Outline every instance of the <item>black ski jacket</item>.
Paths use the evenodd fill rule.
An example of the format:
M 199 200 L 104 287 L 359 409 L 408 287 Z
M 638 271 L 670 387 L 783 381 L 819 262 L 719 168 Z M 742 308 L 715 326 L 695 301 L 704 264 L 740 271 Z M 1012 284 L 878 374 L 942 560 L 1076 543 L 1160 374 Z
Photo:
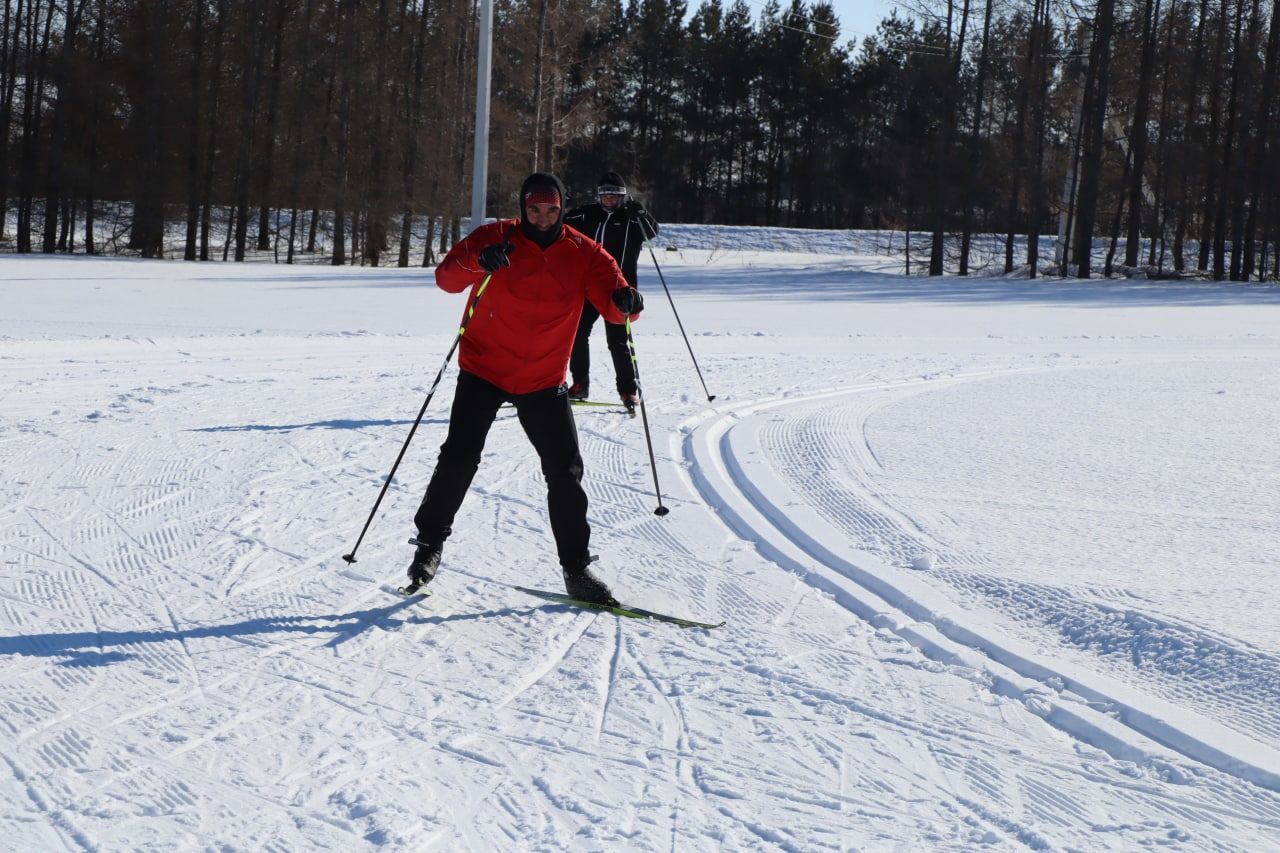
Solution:
M 634 218 L 620 209 L 610 212 L 597 202 L 573 209 L 565 217 L 565 223 L 590 237 L 602 245 L 617 262 L 625 278 L 630 285 L 637 286 L 637 260 L 646 237 L 652 239 L 658 232 L 658 223 L 646 212 Z

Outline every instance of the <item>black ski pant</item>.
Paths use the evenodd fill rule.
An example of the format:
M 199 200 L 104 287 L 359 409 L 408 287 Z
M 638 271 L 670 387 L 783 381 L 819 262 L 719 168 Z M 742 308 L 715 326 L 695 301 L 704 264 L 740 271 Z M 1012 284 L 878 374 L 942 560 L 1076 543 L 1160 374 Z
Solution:
M 452 531 L 452 523 L 477 471 L 488 432 L 502 403 L 512 402 L 523 430 L 539 456 L 546 484 L 550 521 L 560 563 L 572 565 L 586 564 L 590 533 L 586 517 L 588 501 L 581 484 L 583 466 L 576 429 L 565 385 L 522 395 L 509 394 L 477 376 L 463 370 L 459 376 L 447 434 L 423 500 L 415 516 L 419 540 L 442 544 Z
M 604 321 L 607 345 L 612 358 L 619 394 L 629 395 L 637 393 L 634 367 L 630 354 L 625 325 Z M 600 314 L 590 302 L 586 300 L 578 327 L 570 361 L 570 373 L 575 384 L 589 385 L 590 360 L 589 337 L 593 327 Z

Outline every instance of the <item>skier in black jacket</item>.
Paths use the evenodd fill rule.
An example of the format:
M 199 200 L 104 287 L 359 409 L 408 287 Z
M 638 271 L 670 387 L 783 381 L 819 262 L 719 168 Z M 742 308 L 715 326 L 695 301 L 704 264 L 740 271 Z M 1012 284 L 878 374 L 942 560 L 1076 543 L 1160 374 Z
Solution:
M 645 240 L 654 237 L 658 231 L 657 223 L 638 201 L 630 197 L 620 176 L 616 172 L 608 171 L 601 176 L 597 190 L 597 202 L 576 208 L 565 215 L 565 222 L 600 243 L 617 262 L 627 282 L 637 288 L 637 259 Z M 605 321 L 607 343 L 613 361 L 619 396 L 630 413 L 634 414 L 637 403 L 637 385 L 628 347 L 625 326 Z M 589 336 L 599 314 L 588 301 L 580 318 L 570 362 L 572 383 L 569 393 L 570 399 L 585 400 L 589 394 Z

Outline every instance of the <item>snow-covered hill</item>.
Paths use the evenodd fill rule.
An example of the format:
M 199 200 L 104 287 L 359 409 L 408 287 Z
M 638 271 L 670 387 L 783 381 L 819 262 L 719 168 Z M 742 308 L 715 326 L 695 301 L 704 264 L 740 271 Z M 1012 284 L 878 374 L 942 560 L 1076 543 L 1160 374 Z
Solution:
M 626 601 L 729 624 L 715 631 L 686 630 L 545 604 L 510 586 L 558 587 L 539 470 L 513 417 L 500 415 L 430 599 L 416 604 L 393 595 L 412 549 L 404 544 L 448 417 L 452 368 L 353 566 L 343 562 L 456 331 L 462 300 L 436 291 L 423 271 L 0 257 L 0 490 L 0 710 L 0 847 L 16 849 L 905 849 L 1269 849 L 1280 845 L 1280 593 L 1276 593 L 1280 291 L 1259 286 L 906 278 L 873 250 L 763 244 L 752 232 L 684 227 L 657 256 L 714 402 L 709 404 L 650 260 L 640 269 L 650 308 L 635 329 L 665 515 L 661 518 L 641 423 L 608 410 L 579 413 L 598 565 Z M 592 385 L 604 400 L 612 379 L 599 331 Z

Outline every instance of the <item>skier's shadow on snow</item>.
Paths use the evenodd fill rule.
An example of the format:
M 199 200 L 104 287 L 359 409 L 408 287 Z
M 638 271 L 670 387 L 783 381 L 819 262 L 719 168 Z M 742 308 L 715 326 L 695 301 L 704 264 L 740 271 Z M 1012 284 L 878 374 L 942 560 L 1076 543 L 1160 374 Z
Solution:
M 243 431 L 276 431 L 283 432 L 316 429 L 355 430 L 370 427 L 395 426 L 408 426 L 413 424 L 413 420 L 394 420 L 390 419 L 368 420 L 337 419 L 333 420 L 294 424 L 258 424 L 230 425 L 193 428 L 187 431 L 209 433 Z M 448 418 L 424 419 L 423 424 L 429 425 L 448 424 Z
M 19 656 L 63 658 L 56 663 L 61 666 L 103 666 L 146 658 L 145 654 L 135 651 L 138 646 L 206 639 L 231 639 L 273 634 L 295 634 L 334 635 L 324 646 L 334 648 L 374 628 L 390 631 L 409 625 L 430 625 L 527 615 L 537 607 L 513 607 L 465 613 L 395 618 L 397 613 L 416 604 L 415 599 L 406 599 L 390 605 L 341 614 L 330 614 L 266 617 L 222 625 L 208 625 L 175 630 L 97 631 L 11 635 L 0 635 L 0 656 Z
M 186 431 L 212 433 L 242 431 L 274 431 L 283 432 L 316 429 L 356 430 L 368 427 L 397 426 L 411 426 L 415 421 L 386 419 L 374 420 L 359 420 L 338 419 L 296 424 L 252 424 L 215 426 L 190 429 Z M 421 425 L 448 425 L 449 418 L 427 418 L 420 421 Z M 498 418 L 504 418 L 513 414 L 513 407 L 505 404 L 499 411 Z

